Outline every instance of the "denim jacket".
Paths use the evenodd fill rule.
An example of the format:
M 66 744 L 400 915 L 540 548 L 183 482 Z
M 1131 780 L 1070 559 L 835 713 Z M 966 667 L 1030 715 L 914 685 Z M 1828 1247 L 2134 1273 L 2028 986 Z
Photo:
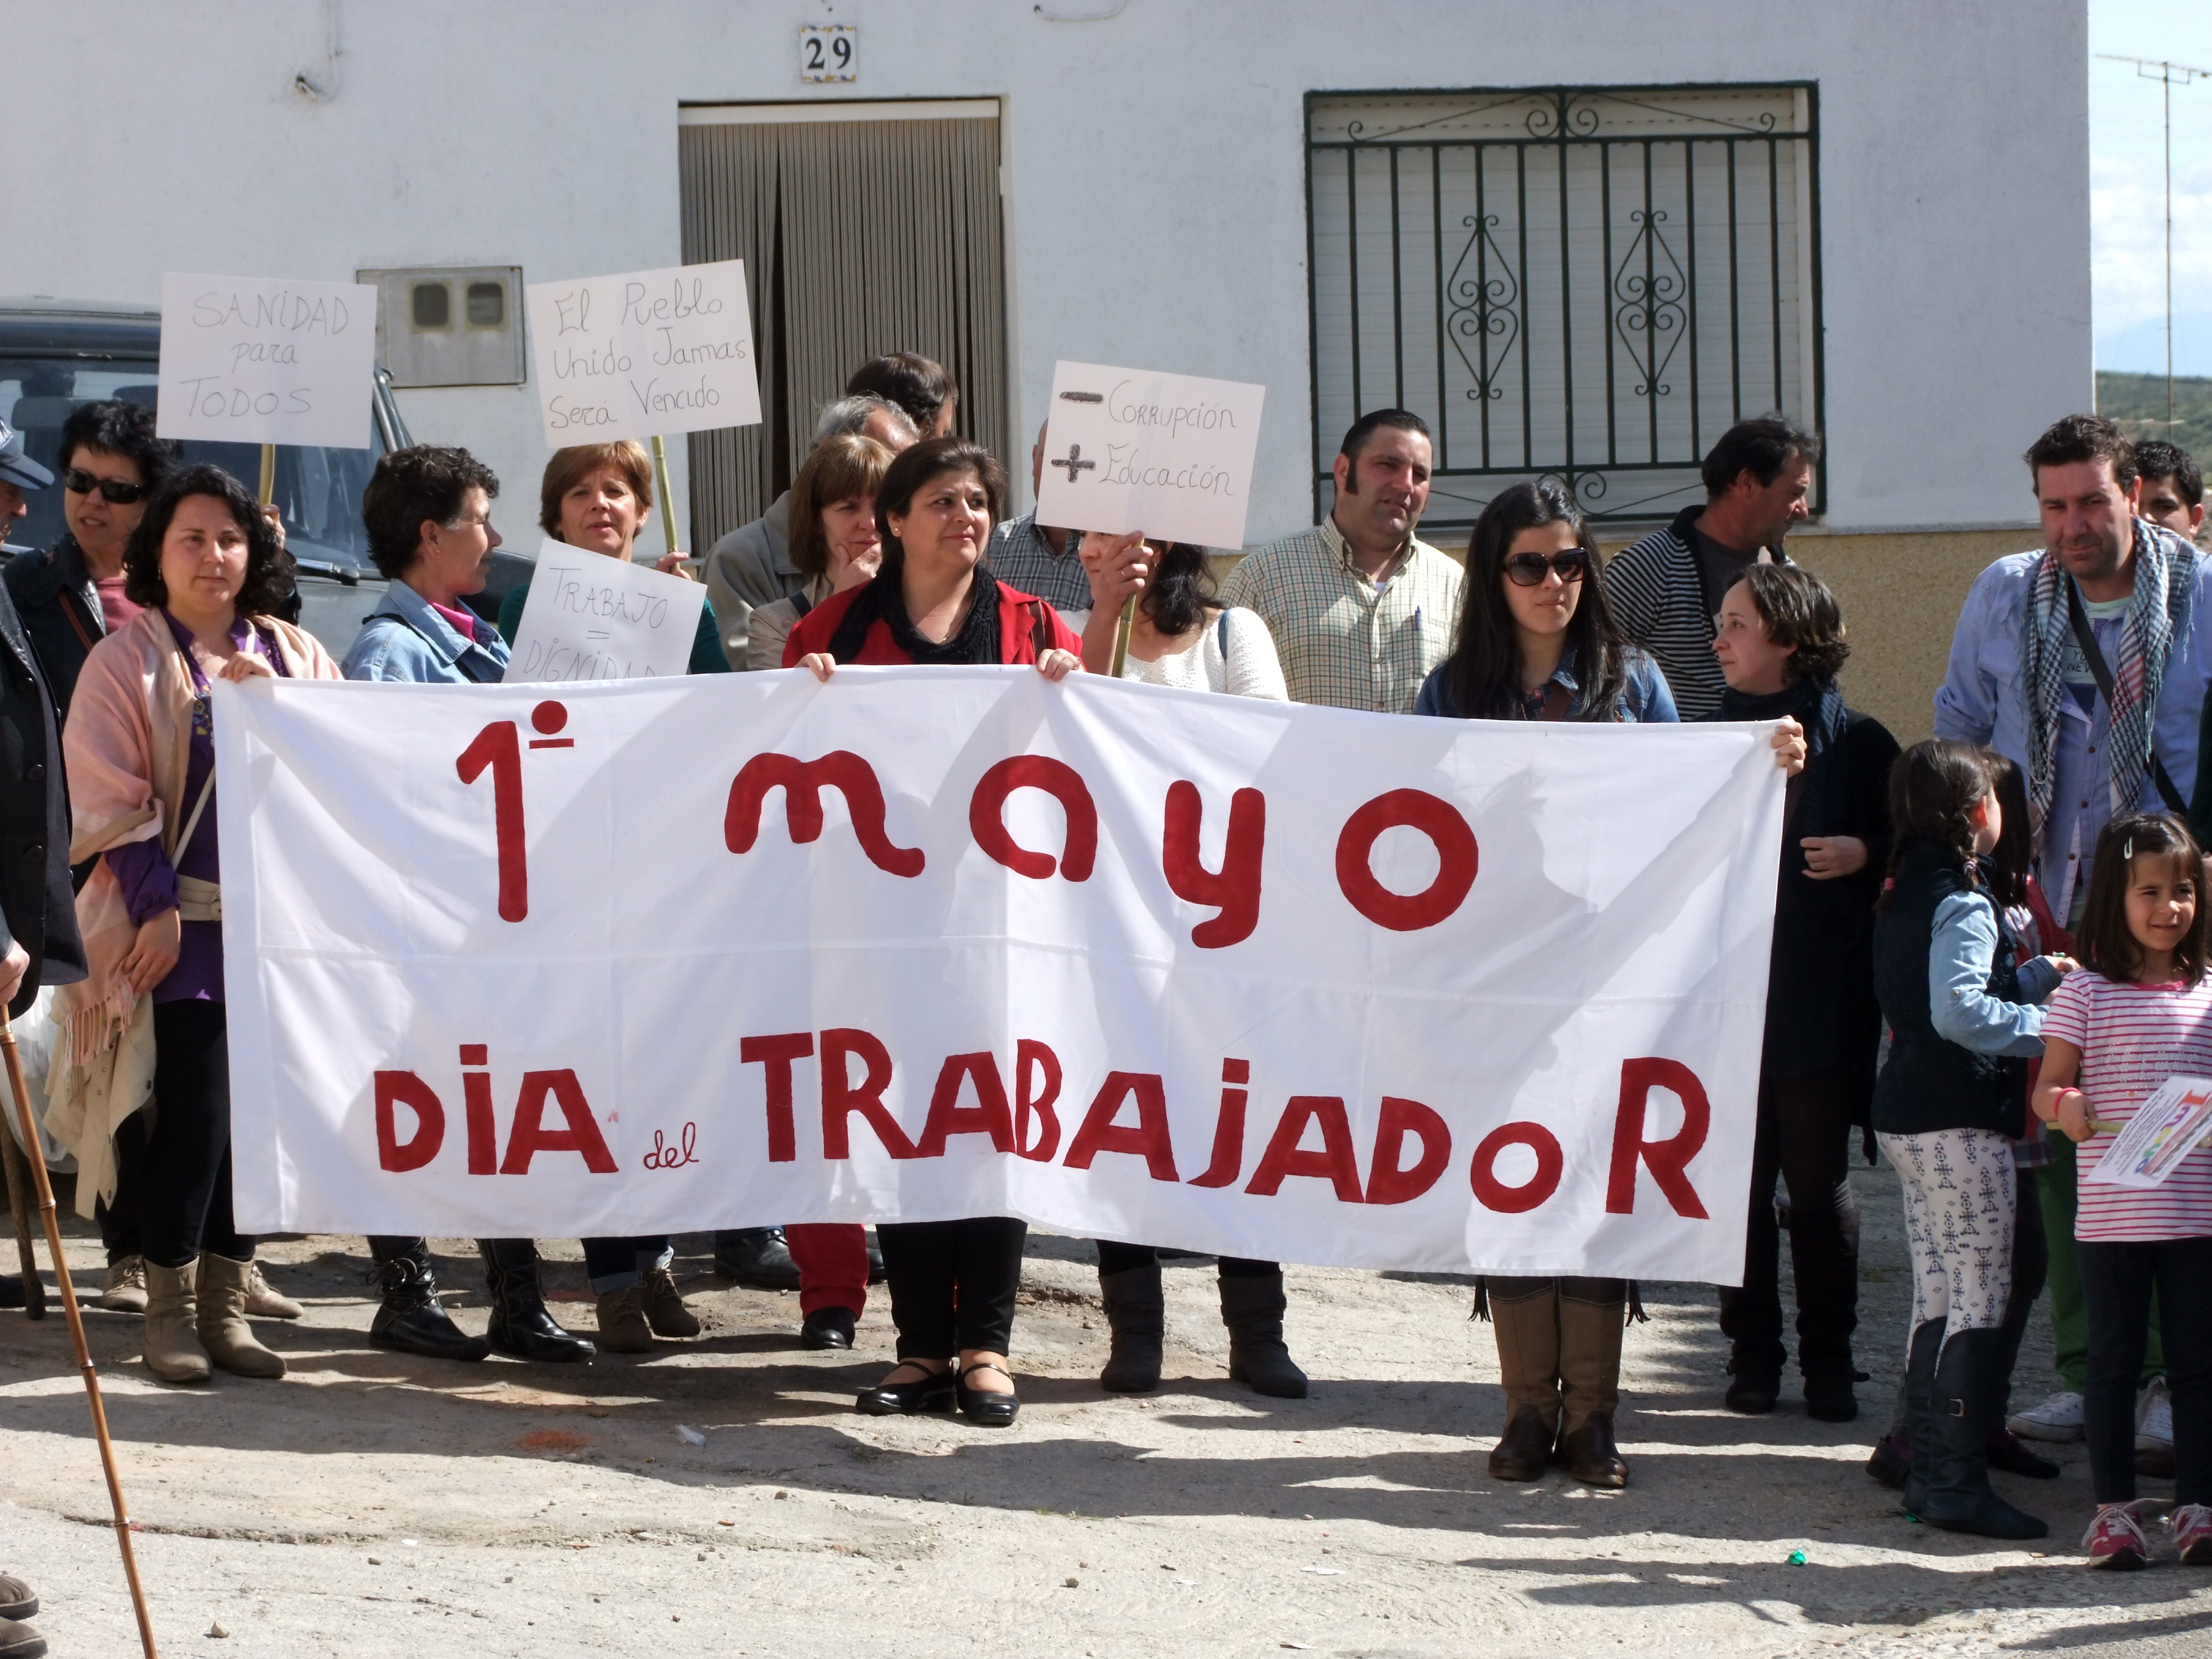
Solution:
M 466 641 L 428 601 L 402 580 L 393 580 L 376 608 L 368 617 L 342 665 L 345 678 L 356 680 L 495 684 L 501 679 L 509 659 L 508 646 L 489 624 L 480 623 L 477 639 Z
M 1620 723 L 1677 723 L 1680 718 L 1668 682 L 1656 661 L 1641 649 L 1632 646 L 1626 648 L 1624 658 L 1626 678 L 1614 719 Z M 1415 715 L 1463 719 L 1449 681 L 1449 660 L 1431 672 L 1421 687 L 1413 711 Z M 1571 708 L 1580 702 L 1582 690 L 1575 676 L 1574 653 L 1567 650 L 1547 685 L 1558 687 L 1568 695 Z M 1536 698 L 1528 718 L 1540 718 L 1542 698 Z

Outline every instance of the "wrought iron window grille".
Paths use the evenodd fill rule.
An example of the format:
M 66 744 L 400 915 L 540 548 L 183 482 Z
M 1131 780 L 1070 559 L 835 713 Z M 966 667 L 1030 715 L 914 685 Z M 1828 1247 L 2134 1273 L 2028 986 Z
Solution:
M 1703 496 L 1698 470 L 1705 448 L 1734 422 L 1778 409 L 1819 428 L 1822 415 L 1817 87 L 1795 83 L 1309 94 L 1306 103 L 1315 514 L 1329 509 L 1337 441 L 1359 413 L 1388 404 L 1413 410 L 1431 423 L 1436 453 L 1428 526 L 1469 525 L 1492 494 L 1522 477 L 1565 482 L 1596 520 L 1662 520 Z M 1814 512 L 1825 505 L 1826 464 L 1814 477 Z

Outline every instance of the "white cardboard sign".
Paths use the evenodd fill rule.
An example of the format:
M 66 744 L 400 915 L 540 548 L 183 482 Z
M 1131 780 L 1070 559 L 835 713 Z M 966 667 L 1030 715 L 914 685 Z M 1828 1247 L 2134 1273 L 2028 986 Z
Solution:
M 547 540 L 540 552 L 512 651 L 504 683 L 574 683 L 684 676 L 707 597 L 703 585 L 642 565 Z
M 370 447 L 377 291 L 373 286 L 169 273 L 163 276 L 156 433 L 163 438 L 361 448 Z
M 547 441 L 555 447 L 752 424 L 761 419 L 744 264 L 735 260 L 526 286 L 526 313 Z
M 1056 363 L 1046 441 L 1046 462 L 1037 507 L 1038 520 L 1055 527 L 1119 533 L 1138 530 L 1156 539 L 1224 548 L 1242 547 L 1265 386 L 1156 372 L 1062 362 Z

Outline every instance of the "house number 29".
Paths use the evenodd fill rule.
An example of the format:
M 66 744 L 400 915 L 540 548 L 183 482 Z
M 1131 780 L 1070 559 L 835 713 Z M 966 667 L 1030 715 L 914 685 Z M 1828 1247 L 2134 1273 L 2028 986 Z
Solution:
M 857 81 L 857 28 L 850 25 L 802 26 L 799 30 L 801 81 L 810 83 L 849 82 Z

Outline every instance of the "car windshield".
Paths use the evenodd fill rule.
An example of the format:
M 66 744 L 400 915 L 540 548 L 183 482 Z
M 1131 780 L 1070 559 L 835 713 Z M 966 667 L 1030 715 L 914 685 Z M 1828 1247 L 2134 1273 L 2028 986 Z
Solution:
M 360 568 L 370 563 L 360 512 L 362 490 L 384 447 L 381 428 L 364 407 L 363 422 L 374 448 L 357 449 L 285 446 L 278 448 L 275 499 L 283 515 L 289 550 L 296 557 Z M 74 406 L 88 401 L 119 398 L 152 408 L 157 403 L 155 362 L 0 356 L 0 415 L 24 434 L 28 456 L 58 474 L 57 455 L 62 423 Z M 63 488 L 25 492 L 27 517 L 5 527 L 5 539 L 27 547 L 50 548 L 64 532 Z M 182 446 L 187 464 L 210 462 L 222 467 L 255 490 L 259 480 L 260 451 L 256 445 L 188 441 Z

